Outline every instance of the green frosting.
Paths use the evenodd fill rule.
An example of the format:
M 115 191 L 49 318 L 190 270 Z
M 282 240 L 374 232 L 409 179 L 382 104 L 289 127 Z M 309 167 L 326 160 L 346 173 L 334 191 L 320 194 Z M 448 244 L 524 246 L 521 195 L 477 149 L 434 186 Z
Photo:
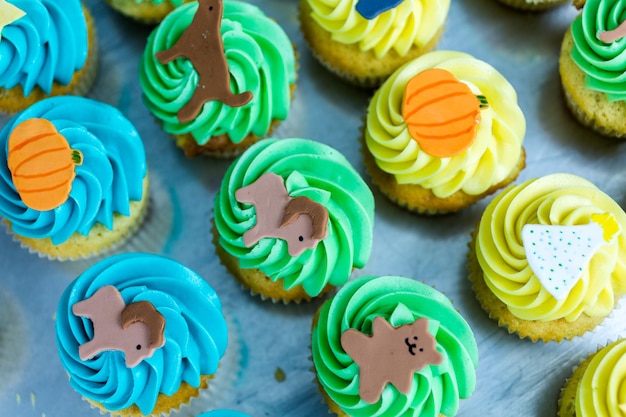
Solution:
M 274 281 L 282 278 L 286 290 L 301 285 L 310 296 L 317 296 L 328 283 L 335 286 L 345 283 L 354 267 L 363 267 L 369 258 L 371 250 L 374 215 L 374 201 L 372 193 L 361 177 L 341 154 L 327 145 L 304 139 L 265 139 L 252 146 L 233 163 L 226 173 L 214 203 L 214 224 L 219 234 L 219 244 L 231 255 L 239 259 L 240 267 L 246 269 L 258 269 Z M 315 248 L 306 250 L 295 258 L 289 255 L 286 241 L 276 238 L 264 238 L 247 248 L 243 240 L 243 234 L 256 225 L 256 210 L 254 205 L 241 203 L 236 200 L 235 191 L 253 183 L 264 174 L 269 172 L 277 174 L 285 180 L 285 186 L 290 197 L 305 196 L 322 205 L 327 209 L 329 217 L 327 237 L 320 241 Z
M 387 417 L 404 416 L 437 417 L 441 414 L 450 417 L 457 413 L 459 406 L 459 398 L 468 398 L 474 390 L 476 381 L 475 371 L 478 360 L 478 349 L 470 327 L 444 295 L 431 287 L 408 278 L 389 276 L 385 277 L 363 277 L 350 282 L 320 308 L 317 322 L 312 331 L 312 355 L 318 381 L 328 396 L 348 415 L 354 417 L 383 416 Z M 368 404 L 359 397 L 359 366 L 342 348 L 340 338 L 347 329 L 355 329 L 371 336 L 373 320 L 380 315 L 395 327 L 411 323 L 420 318 L 426 318 L 429 323 L 429 331 L 435 338 L 437 351 L 444 357 L 441 365 L 429 365 L 415 373 L 411 389 L 407 395 L 401 394 L 393 384 L 387 384 L 378 402 L 374 404 Z
M 607 44 L 598 38 L 598 32 L 614 30 L 626 19 L 626 0 L 587 0 L 580 16 L 576 18 L 571 27 L 574 44 L 571 53 L 571 58 L 585 74 L 585 87 L 594 90 L 606 93 L 608 101 L 626 100 L 626 37 Z
M 225 52 L 231 76 L 231 90 L 236 94 L 246 91 L 252 91 L 253 99 L 244 106 L 234 108 L 217 101 L 208 101 L 195 120 L 185 123 L 179 123 L 177 113 L 189 100 L 195 91 L 199 77 L 192 64 L 187 58 L 181 57 L 163 66 L 155 57 L 155 53 L 169 49 L 179 38 L 192 21 L 198 6 L 197 2 L 185 4 L 172 11 L 150 35 L 140 65 L 140 79 L 145 104 L 155 117 L 162 121 L 163 129 L 170 134 L 181 135 L 190 133 L 200 145 L 204 145 L 211 137 L 228 134 L 233 143 L 241 142 L 250 132 L 259 137 L 266 135 L 273 119 L 283 120 L 287 117 L 291 101 L 290 86 L 295 83 L 296 75 L 295 52 L 287 35 L 277 23 L 266 16 L 258 7 L 242 2 L 225 0 L 221 30 Z

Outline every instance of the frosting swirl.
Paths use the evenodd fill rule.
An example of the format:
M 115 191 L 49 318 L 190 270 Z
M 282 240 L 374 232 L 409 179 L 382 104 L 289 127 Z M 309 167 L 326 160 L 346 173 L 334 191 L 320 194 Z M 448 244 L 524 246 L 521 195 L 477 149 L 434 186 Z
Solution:
M 460 190 L 469 195 L 479 195 L 505 179 L 519 162 L 525 129 L 525 119 L 517 103 L 517 95 L 510 83 L 490 65 L 467 54 L 453 51 L 436 51 L 424 55 L 410 62 L 399 69 L 387 80 L 375 94 L 368 107 L 365 134 L 365 142 L 380 169 L 394 176 L 399 184 L 414 184 L 430 190 L 439 198 L 445 198 Z M 460 81 L 468 85 L 474 94 L 486 96 L 490 107 L 481 111 L 481 119 L 473 144 L 461 153 L 451 157 L 439 158 L 425 153 L 412 137 L 402 114 L 403 95 L 407 84 L 415 75 L 429 68 L 440 68 L 449 71 Z
M 226 173 L 214 204 L 214 218 L 220 244 L 226 252 L 239 259 L 241 268 L 260 270 L 272 280 L 282 279 L 286 290 L 301 285 L 308 295 L 317 296 L 327 284 L 340 285 L 347 281 L 353 268 L 365 266 L 371 252 L 374 215 L 374 200 L 371 192 L 361 177 L 341 154 L 327 145 L 304 139 L 266 139 L 254 145 L 232 164 Z M 265 238 L 247 248 L 242 237 L 245 232 L 255 226 L 257 220 L 255 206 L 238 202 L 234 196 L 237 190 L 252 183 L 267 172 L 275 173 L 284 179 L 288 194 L 293 197 L 303 196 L 323 205 L 327 209 L 329 218 L 326 238 L 320 241 L 315 248 L 306 251 L 295 257 L 289 255 L 286 241 L 275 238 Z
M 307 0 L 312 9 L 312 18 L 323 28 L 330 33 L 333 40 L 345 44 L 358 44 L 361 51 L 372 50 L 378 59 L 384 57 L 391 49 L 401 56 L 405 56 L 413 46 L 422 47 L 432 41 L 437 35 L 447 16 L 450 5 L 450 0 L 431 1 L 427 0 L 404 0 L 398 6 L 384 12 L 370 20 L 363 17 L 355 8 L 359 0 Z
M 75 390 L 88 399 L 100 403 L 109 410 L 121 410 L 136 404 L 144 415 L 149 415 L 154 407 L 159 393 L 171 396 L 176 392 L 183 381 L 194 387 L 199 387 L 201 375 L 214 375 L 227 346 L 228 335 L 226 323 L 221 311 L 221 303 L 217 295 L 204 279 L 188 268 L 173 260 L 152 254 L 135 254 L 127 253 L 104 259 L 87 270 L 68 286 L 59 302 L 56 321 L 57 345 L 62 364 L 70 376 L 70 383 Z M 90 320 L 73 314 L 71 309 L 74 304 L 90 297 L 100 288 L 110 284 L 119 291 L 126 304 L 139 301 L 149 301 L 165 319 L 165 345 L 133 368 L 127 368 L 123 352 L 115 350 L 106 351 L 89 360 L 82 361 L 79 356 L 79 346 L 93 338 L 93 326 Z
M 586 180 L 570 174 L 552 174 L 508 188 L 497 196 L 487 207 L 481 220 L 476 238 L 476 256 L 482 269 L 485 282 L 492 292 L 506 305 L 510 312 L 521 319 L 549 321 L 563 318 L 568 321 L 574 321 L 583 313 L 591 317 L 604 317 L 613 309 L 616 297 L 626 292 L 626 233 L 626 214 L 612 199 Z M 584 225 L 590 223 L 592 214 L 612 213 L 623 231 L 610 243 L 602 246 L 597 250 L 584 270 L 580 279 L 565 298 L 558 302 L 543 286 L 531 268 L 526 257 L 522 239 L 522 227 L 527 224 L 554 225 Z
M 258 7 L 242 2 L 225 0 L 221 31 L 234 94 L 250 90 L 254 96 L 249 103 L 241 107 L 231 107 L 217 100 L 206 102 L 200 114 L 190 122 L 180 123 L 177 113 L 191 98 L 197 85 L 198 75 L 191 62 L 187 58 L 177 59 L 163 66 L 156 58 L 155 53 L 170 48 L 190 24 L 198 7 L 198 2 L 183 5 L 170 13 L 150 35 L 140 66 L 140 82 L 142 86 L 144 102 L 153 115 L 161 120 L 165 131 L 174 135 L 191 134 L 200 145 L 204 145 L 211 137 L 227 134 L 233 143 L 238 143 L 251 133 L 259 137 L 266 135 L 273 119 L 283 120 L 287 117 L 291 101 L 290 86 L 295 83 L 296 75 L 295 55 L 291 42 L 280 26 L 264 14 Z
M 441 415 L 454 416 L 458 410 L 460 398 L 468 398 L 474 390 L 476 381 L 475 371 L 478 360 L 478 350 L 472 331 L 467 323 L 443 294 L 428 286 L 408 278 L 387 276 L 383 277 L 364 277 L 349 282 L 331 299 L 320 308 L 318 320 L 312 331 L 312 355 L 318 381 L 328 396 L 347 414 L 354 417 L 380 415 L 392 417 L 409 415 L 437 417 Z M 443 357 L 443 362 L 439 365 L 428 366 L 415 373 L 410 391 L 407 395 L 401 394 L 393 384 L 387 384 L 378 402 L 369 405 L 359 397 L 359 367 L 340 345 L 341 334 L 349 329 L 355 329 L 366 334 L 371 334 L 372 324 L 375 317 L 383 317 L 394 327 L 411 323 L 420 318 L 428 319 L 430 332 L 436 340 L 436 349 Z
M 594 90 L 606 93 L 608 101 L 626 100 L 626 38 L 622 38 L 613 42 L 606 43 L 598 38 L 598 33 L 602 31 L 609 31 L 615 29 L 622 23 L 624 14 L 626 10 L 626 0 L 587 0 L 580 15 L 572 22 L 571 33 L 573 37 L 574 45 L 571 51 L 571 58 L 585 74 L 585 87 Z
M 601 417 L 620 416 L 624 415 L 624 406 L 626 399 L 623 392 L 623 388 L 626 383 L 626 338 L 613 343 L 597 352 L 592 358 L 586 369 L 578 386 L 575 405 L 576 409 L 576 416 L 584 417 L 588 416 Z
M 62 4 L 54 0 L 7 0 L 27 14 L 4 28 L 0 42 L 0 87 L 8 89 L 21 85 L 27 97 L 35 86 L 39 87 L 48 95 L 55 81 L 64 85 L 69 84 L 75 72 L 84 66 L 88 55 L 88 46 L 87 25 L 80 0 L 65 0 Z
M 85 98 L 73 96 L 47 98 L 11 118 L 0 133 L 0 215 L 10 222 L 13 233 L 30 238 L 50 238 L 55 245 L 64 242 L 76 232 L 87 235 L 95 223 L 99 222 L 112 230 L 114 214 L 130 215 L 130 201 L 142 200 L 144 178 L 147 172 L 145 153 L 141 138 L 132 123 L 120 112 L 110 105 Z M 27 207 L 21 199 L 14 184 L 7 163 L 7 148 L 9 135 L 17 125 L 30 118 L 42 118 L 50 121 L 67 141 L 72 149 L 79 150 L 83 156 L 83 164 L 75 167 L 75 176 L 69 196 L 64 203 L 52 210 L 40 211 Z

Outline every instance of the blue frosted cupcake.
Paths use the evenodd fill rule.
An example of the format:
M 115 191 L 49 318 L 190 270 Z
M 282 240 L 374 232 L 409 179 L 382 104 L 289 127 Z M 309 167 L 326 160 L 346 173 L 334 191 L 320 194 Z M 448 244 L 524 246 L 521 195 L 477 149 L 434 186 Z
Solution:
M 97 43 L 95 27 L 88 11 L 79 0 L 7 0 L 0 5 L 0 13 L 4 26 L 0 28 L 0 111 L 11 113 L 17 112 L 46 97 L 72 94 L 83 95 L 89 90 L 94 81 L 97 67 Z
M 213 289 L 195 272 L 173 260 L 156 255 L 137 253 L 128 253 L 106 258 L 88 269 L 69 285 L 59 301 L 56 323 L 57 344 L 61 362 L 69 376 L 71 386 L 93 405 L 114 415 L 128 415 L 137 416 L 167 414 L 196 397 L 216 372 L 228 342 L 228 333 L 219 298 Z
M 14 116 L 0 132 L 0 217 L 4 218 L 11 231 L 20 242 L 31 250 L 52 259 L 73 259 L 86 257 L 101 253 L 123 242 L 138 228 L 146 214 L 148 203 L 148 173 L 143 142 L 133 124 L 118 110 L 110 105 L 85 98 L 72 96 L 46 98 Z

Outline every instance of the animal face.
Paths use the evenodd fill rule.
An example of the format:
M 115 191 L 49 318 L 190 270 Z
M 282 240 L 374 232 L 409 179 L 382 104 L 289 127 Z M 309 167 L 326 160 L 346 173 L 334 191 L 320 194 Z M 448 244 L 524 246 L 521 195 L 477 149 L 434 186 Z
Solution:
M 121 350 L 125 353 L 126 363 L 127 367 L 134 367 L 144 359 L 153 355 L 154 348 L 150 348 L 148 341 L 150 337 L 150 331 L 147 325 L 142 322 L 136 322 L 124 329 L 124 339 L 119 341 L 119 350 Z

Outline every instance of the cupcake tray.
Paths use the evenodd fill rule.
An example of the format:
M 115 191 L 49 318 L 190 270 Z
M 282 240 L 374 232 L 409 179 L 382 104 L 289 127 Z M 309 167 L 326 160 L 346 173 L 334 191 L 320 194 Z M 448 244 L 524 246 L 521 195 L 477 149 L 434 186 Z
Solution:
M 231 408 L 256 416 L 324 417 L 329 412 L 315 383 L 310 356 L 310 323 L 321 301 L 304 304 L 275 304 L 243 291 L 216 258 L 211 235 L 212 201 L 230 161 L 206 158 L 186 159 L 148 113 L 141 100 L 137 66 L 150 30 L 113 12 L 103 1 L 85 0 L 94 15 L 99 36 L 100 59 L 98 81 L 89 96 L 118 107 L 135 124 L 145 143 L 151 177 L 151 213 L 137 236 L 117 251 L 146 251 L 170 256 L 197 271 L 217 290 L 230 325 L 231 343 L 214 381 L 201 398 L 171 415 L 192 416 L 214 408 Z M 480 308 L 470 288 L 466 269 L 469 237 L 490 197 L 458 214 L 432 218 L 415 216 L 393 205 L 375 190 L 376 210 L 373 251 L 369 264 L 353 275 L 401 275 L 420 280 L 444 292 L 470 324 L 476 335 L 480 354 L 476 390 L 472 398 L 462 401 L 459 416 L 554 416 L 561 385 L 579 359 L 626 332 L 623 303 L 595 331 L 565 343 L 531 343 L 498 327 Z M 559 41 L 578 12 L 568 5 L 538 15 L 505 9 L 493 0 L 458 0 L 454 1 L 438 49 L 460 49 L 492 64 L 515 86 L 527 121 L 527 165 L 517 182 L 555 172 L 570 172 L 586 177 L 623 205 L 626 201 L 626 143 L 605 139 L 579 126 L 564 107 L 558 72 Z M 66 285 L 96 260 L 56 262 L 30 254 L 3 231 L 0 236 L 0 416 L 45 417 L 99 416 L 71 387 L 56 353 L 54 324 L 57 301 Z M 298 81 L 290 116 L 275 133 L 276 137 L 305 137 L 326 143 L 340 150 L 369 182 L 361 158 L 358 136 L 371 92 L 353 88 L 326 72 L 312 57 L 298 29 L 296 0 L 252 0 L 283 26 L 299 51 Z M 0 116 L 0 127 L 8 117 Z

